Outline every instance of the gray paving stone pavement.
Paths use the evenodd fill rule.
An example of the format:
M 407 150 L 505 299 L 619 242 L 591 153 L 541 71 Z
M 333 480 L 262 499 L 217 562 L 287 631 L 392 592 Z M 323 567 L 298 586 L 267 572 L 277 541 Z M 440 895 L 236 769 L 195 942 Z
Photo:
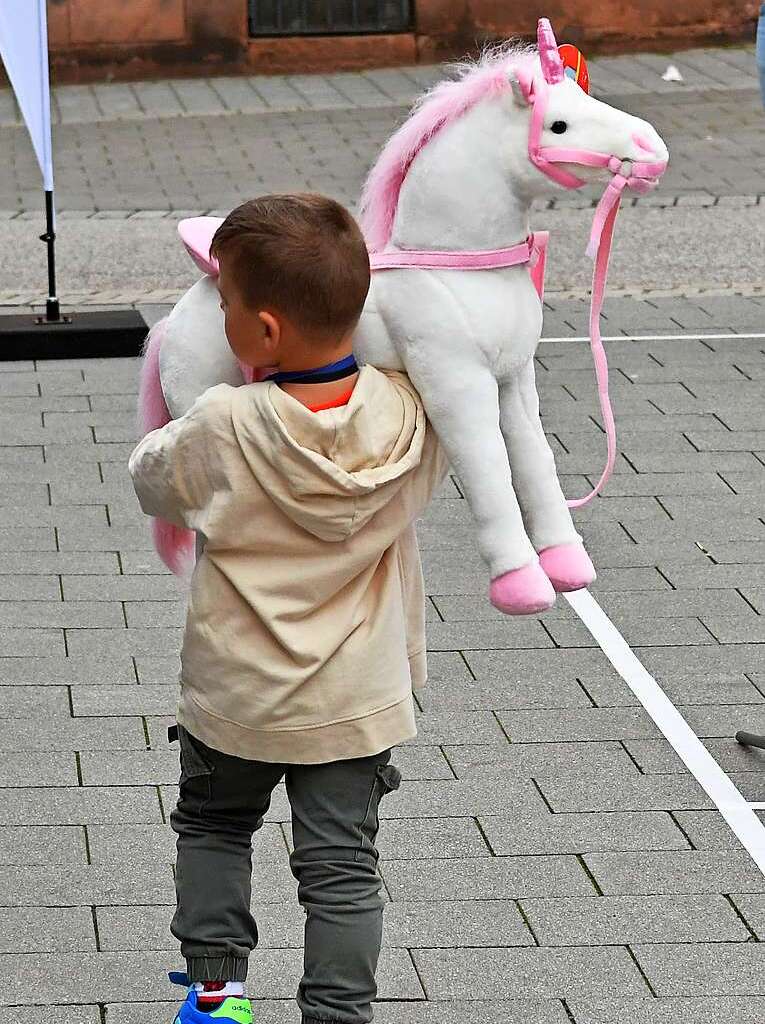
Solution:
M 362 181 L 378 150 L 421 90 L 449 72 L 436 66 L 323 76 L 278 76 L 62 87 L 55 92 L 55 150 L 59 213 L 59 291 L 66 303 L 168 301 L 195 280 L 195 270 L 176 240 L 175 221 L 195 213 L 223 213 L 253 193 L 302 187 L 324 191 L 355 207 Z M 658 192 L 624 201 L 611 273 L 611 292 L 705 290 L 762 292 L 760 240 L 764 231 L 762 107 L 752 47 L 594 59 L 591 74 L 595 96 L 653 121 L 668 141 L 673 159 Z M 41 250 L 37 237 L 41 210 L 36 161 L 10 92 L 0 93 L 0 243 L 16 256 L 0 268 L 0 304 L 25 305 L 37 301 L 43 284 Z M 538 205 L 533 226 L 554 232 L 547 290 L 585 294 L 591 270 L 582 255 L 597 192 L 588 190 Z M 731 306 L 718 303 L 717 308 L 690 306 L 699 327 L 713 316 L 721 327 Z M 625 326 L 644 329 L 664 318 L 647 308 L 643 322 L 624 313 Z M 670 61 L 681 67 L 684 83 L 664 83 L 660 74 Z M 635 253 L 651 251 L 651 261 L 635 260 Z M 750 307 L 749 318 L 757 322 L 757 308 Z
M 405 781 L 382 805 L 381 870 L 388 902 L 376 1021 L 388 1024 L 710 1024 L 760 1024 L 765 1017 L 765 880 L 712 802 L 563 600 L 544 616 L 507 621 L 492 610 L 459 482 L 451 478 L 419 526 L 428 594 L 431 679 L 418 698 L 418 737 L 393 755 Z M 138 361 L 74 360 L 0 363 L 0 1001 L 22 1024 L 136 1024 L 173 1017 L 175 995 L 163 975 L 179 958 L 167 925 L 172 910 L 174 837 L 165 820 L 177 792 L 177 749 L 168 747 L 185 594 L 155 556 L 128 478 Z M 763 129 L 750 47 L 593 61 L 597 93 L 656 122 L 669 138 L 674 167 L 660 193 L 623 210 L 603 326 L 609 355 L 620 455 L 606 494 L 575 517 L 599 571 L 593 594 L 746 800 L 765 803 L 763 752 L 736 744 L 737 728 L 765 732 L 765 496 L 765 339 L 708 336 L 764 334 L 765 304 L 761 248 Z M 353 202 L 367 164 L 415 95 L 441 72 L 424 68 L 305 78 L 225 79 L 61 88 L 55 102 L 64 292 L 67 301 L 138 306 L 153 323 L 195 277 L 173 234 L 180 213 L 224 209 L 254 190 L 308 186 Z M 302 921 L 286 859 L 291 843 L 288 802 L 280 785 L 255 845 L 254 905 L 262 932 L 250 984 L 260 1024 L 295 1022 Z M 545 425 L 567 494 L 581 494 L 596 480 L 605 450 L 587 346 L 547 340 L 538 352 L 537 377 Z M 40 280 L 35 190 L 22 189 L 32 159 L 8 93 L 0 98 L 0 245 L 17 257 L 0 268 L 0 305 L 30 306 Z M 593 209 L 578 200 L 536 213 L 556 234 L 545 313 L 545 337 L 571 339 L 586 331 L 587 299 L 581 251 Z M 640 274 L 636 255 L 659 238 L 666 252 L 652 280 Z M 661 82 L 660 73 L 671 58 L 686 76 L 683 87 Z
M 285 112 L 335 108 L 370 109 L 410 104 L 422 90 L 437 82 L 442 72 L 437 67 L 415 66 L 350 73 L 311 75 L 226 77 L 54 87 L 52 101 L 52 121 L 58 125 L 117 120 L 121 121 L 159 119 L 207 113 L 230 116 L 248 112 Z M 753 46 L 719 48 L 715 51 L 692 49 L 668 55 L 638 54 L 629 56 L 589 58 L 593 94 L 602 98 L 615 93 L 644 95 L 654 93 L 670 97 L 701 90 L 730 91 L 757 87 Z M 19 125 L 22 118 L 12 92 L 3 89 L 0 93 L 0 127 Z M 680 86 L 660 78 L 670 62 L 677 64 L 685 80 Z

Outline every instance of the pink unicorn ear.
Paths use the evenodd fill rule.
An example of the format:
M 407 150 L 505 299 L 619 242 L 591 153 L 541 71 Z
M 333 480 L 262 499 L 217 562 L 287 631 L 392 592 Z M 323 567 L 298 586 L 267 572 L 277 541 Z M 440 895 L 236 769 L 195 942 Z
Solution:
M 538 31 L 537 35 L 539 56 L 543 73 L 547 83 L 556 84 L 563 80 L 565 73 L 555 37 L 549 20 L 541 17 L 538 22 Z
M 532 69 L 526 65 L 520 64 L 510 70 L 508 76 L 509 83 L 511 87 L 515 101 L 520 106 L 529 106 L 532 100 L 534 87 Z

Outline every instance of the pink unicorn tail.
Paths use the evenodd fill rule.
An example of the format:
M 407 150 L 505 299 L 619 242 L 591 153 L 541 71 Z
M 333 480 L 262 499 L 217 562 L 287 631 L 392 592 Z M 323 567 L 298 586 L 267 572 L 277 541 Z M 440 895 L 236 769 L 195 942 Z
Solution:
M 142 351 L 143 361 L 140 369 L 137 421 L 139 438 L 167 424 L 172 418 L 166 404 L 162 390 L 159 369 L 159 351 L 167 330 L 167 318 L 163 318 L 150 330 Z M 151 528 L 155 549 L 165 565 L 177 576 L 188 576 L 194 568 L 196 540 L 194 531 L 173 524 L 159 518 L 153 518 Z
M 142 359 L 139 380 L 137 420 L 139 437 L 142 437 L 153 430 L 165 425 L 170 421 L 171 417 L 162 392 L 159 370 L 159 352 L 167 330 L 167 316 L 157 322 L 149 331 L 141 351 Z
M 178 526 L 158 517 L 152 519 L 151 529 L 155 550 L 164 563 L 174 575 L 189 579 L 192 573 L 196 562 L 196 536 L 193 530 Z

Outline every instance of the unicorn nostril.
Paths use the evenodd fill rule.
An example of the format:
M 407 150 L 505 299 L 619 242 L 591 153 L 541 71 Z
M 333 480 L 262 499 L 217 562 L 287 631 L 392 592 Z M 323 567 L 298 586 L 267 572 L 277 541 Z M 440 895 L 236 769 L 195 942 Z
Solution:
M 644 154 L 651 156 L 655 155 L 655 147 L 653 143 L 638 132 L 632 134 L 632 140 Z

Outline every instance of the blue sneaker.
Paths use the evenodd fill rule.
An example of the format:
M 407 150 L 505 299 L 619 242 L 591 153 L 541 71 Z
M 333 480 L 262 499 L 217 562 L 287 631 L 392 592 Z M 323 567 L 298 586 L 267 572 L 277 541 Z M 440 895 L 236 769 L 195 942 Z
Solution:
M 187 995 L 174 1020 L 173 1024 L 205 1024 L 212 1019 L 221 1022 L 231 1022 L 231 1024 L 252 1024 L 252 1011 L 249 999 L 241 996 L 227 996 L 213 1011 L 203 1011 L 197 1008 L 197 1000 L 198 994 L 190 983 L 186 974 L 182 972 L 169 972 L 168 977 L 172 983 L 188 987 Z

